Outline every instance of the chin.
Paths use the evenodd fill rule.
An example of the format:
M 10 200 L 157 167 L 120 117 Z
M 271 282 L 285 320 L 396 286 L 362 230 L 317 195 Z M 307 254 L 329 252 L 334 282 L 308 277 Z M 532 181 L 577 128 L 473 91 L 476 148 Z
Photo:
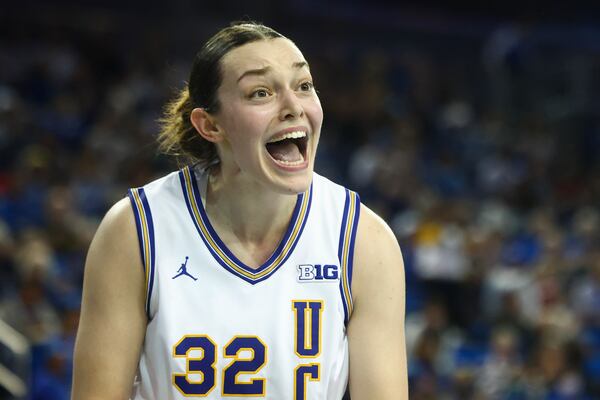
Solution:
M 313 173 L 312 169 L 305 171 L 305 173 L 294 176 L 287 176 L 281 177 L 274 182 L 273 182 L 275 191 L 282 194 L 296 195 L 308 191 L 311 185 Z

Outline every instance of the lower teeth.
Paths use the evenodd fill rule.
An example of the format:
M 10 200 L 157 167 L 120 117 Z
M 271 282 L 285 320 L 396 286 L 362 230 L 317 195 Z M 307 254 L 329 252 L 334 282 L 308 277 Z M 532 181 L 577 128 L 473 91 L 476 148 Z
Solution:
M 292 161 L 278 160 L 277 161 L 282 164 L 290 166 L 293 166 L 302 164 L 304 162 L 304 158 L 301 154 L 301 159 L 296 161 Z

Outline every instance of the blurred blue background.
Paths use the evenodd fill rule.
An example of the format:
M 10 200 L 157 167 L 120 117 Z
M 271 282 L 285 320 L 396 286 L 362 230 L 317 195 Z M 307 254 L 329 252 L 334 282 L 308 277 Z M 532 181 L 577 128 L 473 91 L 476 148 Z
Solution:
M 68 399 L 70 389 L 73 347 L 78 322 L 84 260 L 87 248 L 102 216 L 127 191 L 178 167 L 174 161 L 157 154 L 154 142 L 162 107 L 186 81 L 192 58 L 205 40 L 231 21 L 248 18 L 264 22 L 295 41 L 308 60 L 326 113 L 316 171 L 359 192 L 363 201 L 389 222 L 402 247 L 407 275 L 406 331 L 411 399 L 600 399 L 600 5 L 580 2 L 506 3 L 472 7 L 449 6 L 438 2 L 332 1 L 325 3 L 311 0 L 259 1 L 244 5 L 225 0 L 209 4 L 189 0 L 132 2 L 108 1 L 25 1 L 5 3 L 0 11 L 0 398 Z

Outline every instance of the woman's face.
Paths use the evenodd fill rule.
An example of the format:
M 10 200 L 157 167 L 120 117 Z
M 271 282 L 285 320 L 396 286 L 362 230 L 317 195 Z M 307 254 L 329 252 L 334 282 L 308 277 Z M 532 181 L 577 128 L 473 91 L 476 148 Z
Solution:
M 215 116 L 217 125 L 222 129 L 223 141 L 217 143 L 223 169 L 238 173 L 279 193 L 299 193 L 307 190 L 311 183 L 315 156 L 323 118 L 321 104 L 314 89 L 308 64 L 297 47 L 288 39 L 279 38 L 249 43 L 239 47 L 226 54 L 221 61 L 222 83 L 218 91 L 221 108 Z

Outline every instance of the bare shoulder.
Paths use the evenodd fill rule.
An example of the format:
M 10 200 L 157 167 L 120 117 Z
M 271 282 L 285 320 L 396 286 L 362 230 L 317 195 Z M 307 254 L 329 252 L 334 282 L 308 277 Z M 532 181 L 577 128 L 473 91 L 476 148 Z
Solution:
M 362 250 L 371 251 L 375 253 L 390 248 L 390 247 L 399 250 L 399 247 L 397 241 L 393 232 L 386 222 L 379 216 L 365 205 L 361 203 L 361 211 L 358 228 L 357 235 L 358 240 L 356 244 L 357 248 Z
M 126 299 L 119 293 L 121 289 L 128 288 L 131 292 L 137 294 L 135 301 L 139 302 L 144 295 L 144 275 L 135 222 L 133 211 L 128 198 L 124 198 L 111 207 L 103 219 L 93 239 L 88 252 L 85 268 L 84 279 L 84 299 L 83 306 L 88 305 L 85 300 L 101 301 L 105 303 L 112 301 L 120 302 Z M 115 293 L 114 297 L 108 297 L 100 293 Z
M 403 282 L 404 275 L 402 258 L 399 245 L 393 232 L 385 221 L 365 205 L 361 203 L 361 210 L 357 233 L 354 256 L 355 262 L 353 285 L 353 297 L 358 301 L 362 292 L 368 292 L 373 289 L 372 285 L 384 284 L 391 282 Z
M 114 245 L 123 244 L 123 239 L 129 239 L 135 242 L 136 238 L 135 223 L 133 211 L 130 202 L 128 198 L 123 198 L 112 206 L 106 214 L 101 223 L 96 233 L 94 240 L 101 241 L 104 243 L 108 244 L 112 242 Z
M 108 290 L 114 292 L 121 286 L 126 286 L 132 288 L 138 288 L 135 293 L 143 294 L 144 286 L 144 275 L 133 210 L 128 198 L 124 198 L 111 207 L 101 222 L 89 248 L 85 267 L 84 280 L 84 294 L 95 294 L 98 289 L 104 291 Z M 99 296 L 100 301 L 110 300 L 104 296 Z M 122 300 L 122 296 L 117 296 L 117 300 Z M 84 307 L 86 298 L 84 295 Z
M 138 261 L 135 266 L 140 268 L 135 268 L 136 270 L 140 269 L 141 261 L 135 223 L 135 219 L 131 205 L 128 198 L 123 198 L 111 207 L 100 224 L 90 246 L 86 268 L 86 273 L 91 272 L 87 270 L 94 269 L 99 264 L 102 269 L 106 268 L 109 269 L 119 267 L 119 260 L 127 261 L 133 264 Z M 103 261 L 109 259 L 113 261 L 108 265 L 102 262 L 93 262 L 97 260 Z
M 129 199 L 125 198 L 116 203 L 107 213 L 100 225 L 91 243 L 85 265 L 83 295 L 80 321 L 74 353 L 73 398 L 129 398 L 138 362 L 146 324 L 144 276 L 133 211 Z
M 348 327 L 348 336 L 350 351 L 350 391 L 353 399 L 408 399 L 404 326 L 405 287 L 404 270 L 400 248 L 393 232 L 384 221 L 366 206 L 362 205 L 354 251 L 354 263 L 352 285 L 353 311 Z

